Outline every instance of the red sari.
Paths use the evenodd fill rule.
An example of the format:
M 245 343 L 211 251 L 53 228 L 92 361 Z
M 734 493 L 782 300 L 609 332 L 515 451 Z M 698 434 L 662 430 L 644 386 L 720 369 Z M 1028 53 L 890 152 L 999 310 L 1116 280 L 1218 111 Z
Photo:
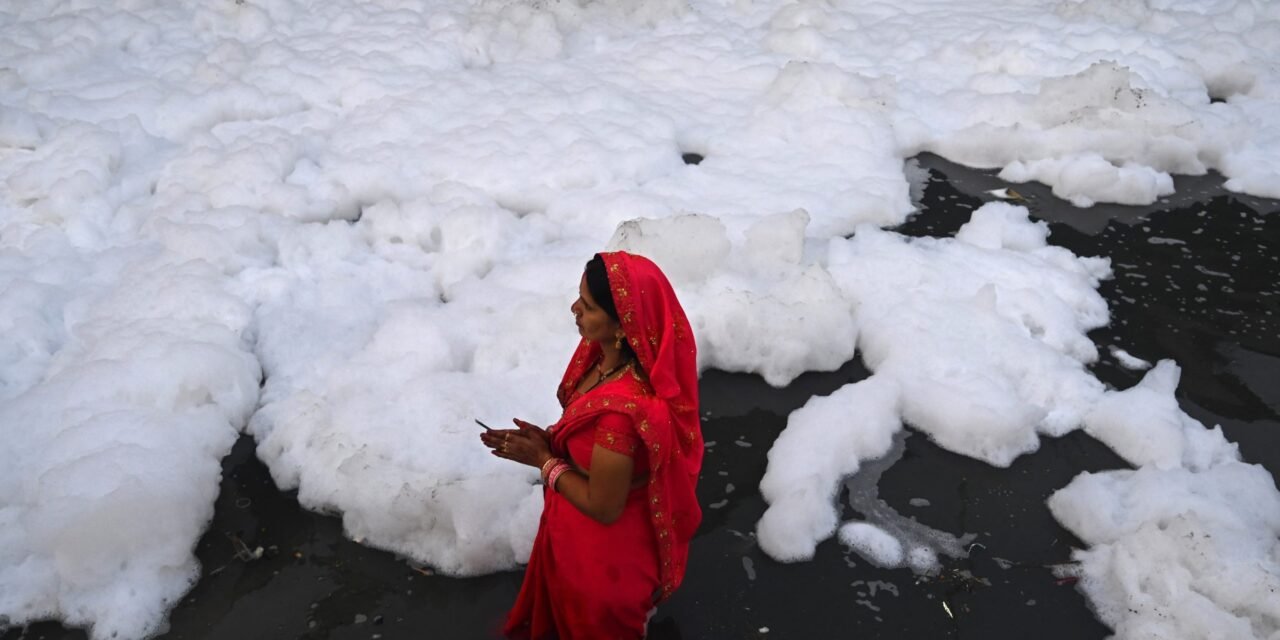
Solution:
M 565 413 L 551 428 L 553 454 L 568 459 L 588 473 L 593 446 L 598 445 L 633 457 L 635 463 L 634 482 L 621 517 L 609 526 L 590 519 L 555 491 L 544 491 L 544 510 L 522 587 L 503 631 L 509 636 L 537 640 L 633 640 L 644 635 L 649 610 L 672 594 L 683 579 L 690 541 L 702 517 L 694 492 L 703 454 L 698 410 L 696 350 L 690 325 L 666 277 L 650 260 L 623 252 L 602 253 L 623 331 L 639 362 L 622 375 L 583 394 L 575 393 L 579 382 L 600 357 L 600 345 L 581 341 L 565 373 L 557 394 Z

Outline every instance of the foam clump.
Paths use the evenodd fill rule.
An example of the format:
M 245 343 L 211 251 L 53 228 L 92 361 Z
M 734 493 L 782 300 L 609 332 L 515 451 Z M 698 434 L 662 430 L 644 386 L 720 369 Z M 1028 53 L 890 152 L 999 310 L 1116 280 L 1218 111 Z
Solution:
M 814 398 L 788 417 L 788 425 L 772 447 L 761 490 L 769 506 L 756 528 L 762 549 L 781 561 L 812 558 L 816 544 L 835 533 L 838 517 L 834 500 L 841 478 L 856 473 L 865 462 L 883 456 L 905 421 L 944 447 L 1001 466 L 1038 447 L 1040 434 L 1060 435 L 1078 427 L 1105 389 L 1083 367 L 1098 355 L 1086 332 L 1107 322 L 1106 304 L 1095 291 L 1100 278 L 1110 276 L 1106 260 L 1076 257 L 1067 250 L 1047 245 L 1047 226 L 1030 220 L 1024 207 L 991 202 L 973 213 L 954 239 L 910 239 L 871 227 L 862 227 L 853 238 L 829 241 L 827 271 L 855 305 L 856 332 L 864 361 L 875 375 L 842 388 L 828 397 Z
M 608 247 L 635 252 L 652 258 L 669 275 L 678 290 L 699 341 L 699 367 L 758 373 L 774 386 L 783 386 L 806 370 L 834 370 L 853 356 L 856 333 L 846 297 L 823 268 L 802 263 L 807 226 L 811 219 L 803 209 L 755 218 L 731 241 L 729 231 L 719 219 L 701 214 L 689 214 L 662 219 L 636 219 L 620 225 Z
M 581 269 L 580 260 L 540 262 L 504 259 L 488 241 L 515 219 L 492 202 L 447 189 L 426 200 L 381 207 L 357 224 L 365 240 L 354 240 L 337 225 L 297 228 L 277 240 L 288 247 L 288 263 L 258 271 L 246 279 L 245 294 L 256 300 L 260 355 L 267 378 L 261 405 L 248 428 L 259 442 L 258 453 L 281 488 L 297 488 L 300 503 L 317 511 L 341 513 L 346 534 L 367 544 L 405 554 L 449 574 L 470 575 L 502 569 L 527 559 L 541 503 L 535 470 L 502 463 L 480 445 L 475 418 L 499 428 L 516 416 L 544 426 L 555 420 L 554 380 L 542 373 L 556 368 L 573 345 L 568 304 Z M 403 217 L 400 212 L 427 209 L 445 198 L 467 198 L 472 225 L 453 225 L 448 219 L 426 215 Z M 447 263 L 447 268 L 430 270 L 426 257 Z M 562 303 L 547 297 L 549 291 L 561 292 Z M 482 393 L 501 387 L 505 393 Z
M 973 534 L 956 535 L 923 524 L 913 517 L 905 515 L 879 496 L 879 485 L 884 473 L 901 460 L 905 452 L 908 433 L 899 430 L 893 437 L 893 443 L 886 455 L 862 462 L 857 472 L 845 478 L 843 484 L 848 506 L 861 518 L 841 525 L 841 530 L 851 525 L 868 525 L 896 541 L 905 554 L 900 560 L 888 565 L 876 561 L 879 566 L 908 567 L 916 574 L 933 574 L 940 569 L 939 554 L 954 558 L 967 558 L 969 543 L 977 536 Z M 912 506 L 919 504 L 913 499 Z
M 1046 247 L 1049 234 L 1048 224 L 1042 221 L 1030 222 L 1026 208 L 1001 202 L 989 202 L 972 213 L 969 221 L 958 230 L 955 236 L 956 240 L 978 247 L 995 250 L 1004 249 L 1026 252 Z
M 1118 362 L 1122 367 L 1132 370 L 1143 370 L 1150 369 L 1152 365 L 1147 361 L 1137 357 L 1118 347 L 1112 346 L 1109 350 L 1111 354 Z
M 1142 205 L 1154 203 L 1160 197 L 1174 192 L 1172 177 L 1167 173 L 1133 163 L 1127 163 L 1117 166 L 1099 155 L 1088 154 L 1063 158 L 1047 158 L 1029 162 L 1015 161 L 1004 168 L 998 177 L 1017 183 L 1036 181 L 1051 185 L 1055 196 L 1071 201 L 1077 207 L 1090 207 L 1099 201 L 1131 205 Z
M 866 560 L 876 566 L 884 568 L 894 568 L 902 565 L 906 556 L 902 544 L 894 537 L 876 526 L 862 522 L 850 522 L 841 526 L 838 533 L 839 541 L 850 547 Z
M 1239 130 L 1225 124 L 1204 104 L 1204 83 L 1190 76 L 1198 70 L 1160 65 L 1116 55 L 1117 60 L 1100 60 L 1079 71 L 1048 74 L 1039 80 L 1038 94 L 1012 93 L 1005 95 L 1002 111 L 975 111 L 976 121 L 960 125 L 935 143 L 944 154 L 978 165 L 1001 168 L 1000 177 L 1015 182 L 1037 181 L 1052 185 L 1054 194 L 1082 208 L 1098 203 L 1149 204 L 1173 192 L 1172 173 L 1199 175 L 1211 168 L 1245 174 L 1234 153 L 1248 153 L 1242 148 L 1228 152 L 1220 147 L 1220 137 L 1239 135 Z
M 668 278 L 683 282 L 698 282 L 719 271 L 729 254 L 731 247 L 726 228 L 720 220 L 712 216 L 696 214 L 685 214 L 659 219 L 635 219 L 627 221 L 619 226 L 609 244 L 611 248 L 633 252 L 648 256 L 661 266 Z M 802 224 L 798 230 L 801 239 L 804 231 Z
M 1280 585 L 1280 566 L 1275 547 L 1280 531 L 1280 493 L 1265 468 L 1241 462 L 1235 445 L 1226 441 L 1219 426 L 1210 430 L 1180 410 L 1174 397 L 1180 370 L 1172 361 L 1162 360 L 1132 389 L 1108 392 L 1086 419 L 1086 430 L 1139 468 L 1132 470 L 1082 473 L 1050 497 L 1048 504 L 1054 517 L 1090 547 L 1072 554 L 1079 563 L 1080 590 L 1090 599 L 1100 619 L 1114 629 L 1118 637 L 1240 638 L 1273 638 L 1280 635 L 1280 602 L 1274 596 Z
M 0 531 L 0 608 L 12 623 L 22 624 L 52 617 L 90 627 L 93 638 L 150 636 L 164 628 L 166 611 L 193 585 L 201 570 L 191 550 L 211 517 L 221 472 L 220 464 L 256 403 L 259 368 L 240 340 L 250 315 L 244 304 L 226 292 L 221 276 L 210 264 L 121 250 L 118 263 L 84 282 L 65 278 L 38 300 L 40 312 L 65 319 L 68 334 L 53 336 L 52 355 L 25 361 L 42 375 L 10 378 L 0 415 Z M 74 257 L 66 256 L 60 261 L 28 272 L 77 273 Z
M 1044 226 L 1027 220 L 1025 209 L 994 202 L 976 211 L 954 240 L 909 239 L 865 227 L 853 239 L 832 241 L 828 267 L 849 296 L 858 301 L 856 316 L 864 361 L 878 374 L 893 377 L 902 391 L 902 417 L 946 448 L 1002 466 L 1037 447 L 1039 433 L 1059 435 L 1077 427 L 1103 388 L 1082 366 L 1097 359 L 1097 351 L 1085 332 L 1107 322 L 1106 304 L 1095 290 L 1100 278 L 1110 276 L 1106 260 L 1076 257 L 1063 249 L 1046 245 Z
M 1271 477 L 1262 467 L 1229 460 L 1204 469 L 1143 467 L 1137 470 L 1081 474 L 1047 502 L 1054 516 L 1090 547 L 1072 554 L 1079 563 L 1079 588 L 1090 600 L 1098 617 L 1122 638 L 1154 637 L 1203 638 L 1275 638 L 1280 632 L 1280 603 L 1275 596 L 1280 587 L 1280 565 L 1274 549 L 1280 533 L 1280 496 Z
M 1180 409 L 1173 394 L 1180 376 L 1180 368 L 1172 360 L 1162 360 L 1134 387 L 1121 391 L 1108 391 L 1085 418 L 1084 430 L 1137 467 L 1151 466 L 1160 469 L 1186 468 L 1197 471 L 1204 470 L 1228 460 L 1236 460 L 1239 456 L 1235 445 L 1227 442 L 1219 427 L 1209 430 Z
M 769 465 L 759 487 L 769 506 L 757 526 L 757 536 L 762 549 L 776 560 L 794 561 L 812 558 L 816 544 L 834 534 L 838 521 L 835 499 L 840 479 L 857 472 L 861 462 L 881 457 L 889 451 L 894 434 L 901 429 L 896 388 L 889 378 L 874 377 L 841 388 L 829 396 L 813 398 L 788 417 L 788 426 L 778 437 L 768 454 Z

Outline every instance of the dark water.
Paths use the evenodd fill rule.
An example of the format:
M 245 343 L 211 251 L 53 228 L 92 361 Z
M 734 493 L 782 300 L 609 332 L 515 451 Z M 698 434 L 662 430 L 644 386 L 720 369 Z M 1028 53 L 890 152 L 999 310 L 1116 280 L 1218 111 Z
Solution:
M 809 399 L 868 375 L 857 361 L 835 372 L 806 374 L 785 389 L 773 389 L 754 376 L 710 372 L 703 376 L 704 434 L 709 446 L 699 491 L 706 519 L 694 543 L 686 585 L 658 611 L 650 631 L 651 639 L 790 638 L 1105 638 L 1110 631 L 1095 619 L 1073 585 L 1057 579 L 1049 567 L 1067 561 L 1079 541 L 1055 523 L 1043 501 L 1081 471 L 1125 467 L 1125 462 L 1081 432 L 1044 441 L 1040 450 L 1001 470 L 938 448 L 921 435 L 908 437 L 903 458 L 880 478 L 880 497 L 897 510 L 939 530 L 977 535 L 968 559 L 946 561 L 941 576 L 920 579 L 908 571 L 875 569 L 833 540 L 820 544 L 813 562 L 779 565 L 756 547 L 753 528 L 766 507 L 756 487 L 766 468 L 768 450 L 791 412 Z M 1100 288 L 1112 309 L 1113 323 L 1091 334 L 1103 355 L 1092 371 L 1109 386 L 1128 388 L 1143 375 L 1119 366 L 1107 349 L 1114 344 L 1143 359 L 1175 358 L 1184 370 L 1178 397 L 1185 411 L 1208 425 L 1220 424 L 1248 460 L 1280 474 L 1280 255 L 1280 202 L 1229 195 L 1215 176 L 1178 180 L 1178 195 L 1149 207 L 1098 206 L 1084 211 L 1055 198 L 1041 185 L 1015 185 L 1035 217 L 1051 222 L 1051 241 L 1081 255 L 1110 256 L 1116 276 Z M 382 638 L 489 639 L 519 587 L 519 571 L 471 579 L 439 577 L 386 553 L 343 539 L 339 519 L 300 510 L 293 494 L 277 491 L 246 438 L 227 457 L 214 521 L 196 549 L 205 571 L 200 582 L 172 613 L 169 639 Z M 950 236 L 987 197 L 983 191 L 1008 186 L 992 176 L 927 155 L 919 160 L 930 174 L 919 214 L 899 230 L 908 235 Z M 0 640 L 84 638 L 84 632 L 46 622 L 0 634 Z M 266 548 L 260 559 L 238 559 L 237 550 Z

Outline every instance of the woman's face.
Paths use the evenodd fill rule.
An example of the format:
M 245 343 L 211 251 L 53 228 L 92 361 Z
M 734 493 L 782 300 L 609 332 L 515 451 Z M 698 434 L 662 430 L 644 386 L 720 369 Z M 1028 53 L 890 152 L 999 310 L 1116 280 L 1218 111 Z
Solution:
M 578 298 L 571 307 L 580 335 L 588 340 L 603 343 L 612 343 L 616 333 L 620 328 L 619 323 L 614 320 L 599 306 L 591 295 L 584 275 L 580 281 Z

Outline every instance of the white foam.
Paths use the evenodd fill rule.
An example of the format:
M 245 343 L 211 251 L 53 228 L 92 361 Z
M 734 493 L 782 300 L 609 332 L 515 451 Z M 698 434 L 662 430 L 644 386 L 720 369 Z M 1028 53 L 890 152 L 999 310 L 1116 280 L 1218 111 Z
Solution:
M 1085 418 L 1085 430 L 1136 466 L 1151 466 L 1162 469 L 1184 467 L 1199 471 L 1238 457 L 1235 445 L 1227 442 L 1219 428 L 1208 430 L 1181 410 L 1173 396 L 1180 376 L 1180 369 L 1171 360 L 1163 360 L 1150 370 L 1139 384 L 1127 390 L 1108 392 Z
M 1076 257 L 1060 248 L 1045 245 L 1043 226 L 1027 220 L 1025 208 L 992 202 L 977 211 L 955 240 L 907 239 L 871 228 L 862 228 L 853 239 L 832 241 L 828 267 L 849 296 L 859 302 L 856 314 L 864 362 L 878 374 L 893 376 L 901 390 L 903 417 L 944 446 L 1001 466 L 1038 445 L 1038 433 L 1058 435 L 1075 428 L 1103 388 L 1082 367 L 1098 356 L 1085 332 L 1107 322 L 1106 305 L 1095 290 L 1099 277 L 1110 275 L 1106 260 Z M 980 241 L 989 245 L 1001 242 L 999 250 L 971 245 Z
M 1038 433 L 1059 435 L 1077 427 L 1104 390 L 1082 367 L 1098 355 L 1084 333 L 1106 321 L 1106 307 L 1094 288 L 1109 271 L 1106 261 L 1078 257 L 1046 244 L 1047 226 L 1029 221 L 1025 207 L 991 202 L 973 213 L 954 239 L 910 239 L 865 226 L 852 239 L 831 241 L 828 268 L 847 296 L 858 302 L 855 315 L 863 360 L 876 374 L 824 398 L 814 398 L 788 418 L 788 427 L 774 444 L 760 489 L 769 505 L 757 528 L 762 550 L 783 561 L 810 558 L 816 543 L 834 534 L 837 517 L 834 499 L 840 478 L 857 472 L 861 462 L 886 454 L 891 438 L 905 420 L 945 447 L 1001 466 L 1038 447 Z
M 1006 248 L 1016 251 L 1026 252 L 1046 247 L 1049 234 L 1048 224 L 1042 221 L 1030 223 L 1027 208 L 1000 202 L 992 202 L 984 205 L 972 213 L 969 221 L 958 230 L 955 237 L 959 241 L 978 247 L 995 250 Z
M 759 373 L 766 381 L 781 387 L 806 370 L 834 370 L 853 357 L 856 334 L 848 300 L 824 268 L 802 263 L 808 213 L 798 210 L 761 217 L 741 231 L 741 240 L 730 242 L 728 229 L 716 219 L 705 215 L 687 215 L 661 219 L 637 219 L 621 225 L 609 243 L 610 248 L 629 250 L 649 256 L 667 272 L 680 292 L 699 342 L 699 367 Z
M 1280 563 L 1276 559 L 1275 542 L 1280 532 L 1280 496 L 1270 475 L 1259 466 L 1228 460 L 1205 469 L 1143 467 L 1135 471 L 1084 472 L 1050 498 L 1049 505 L 1055 517 L 1091 547 L 1072 554 L 1083 576 L 1078 586 L 1093 604 L 1100 619 L 1115 630 L 1118 637 L 1242 638 L 1274 638 L 1280 630 L 1280 604 L 1274 595 L 1280 587 Z
M 842 543 L 851 547 L 870 563 L 880 567 L 898 567 L 904 562 L 905 555 L 903 547 L 896 538 L 879 528 L 867 523 L 851 522 L 841 526 L 839 530 L 839 538 Z
M 1059 158 L 1049 158 L 1029 162 L 1015 161 L 1004 167 L 999 177 L 1014 182 L 1038 181 L 1052 186 L 1054 195 L 1070 201 L 1078 207 L 1089 207 L 1099 201 L 1133 205 L 1151 204 L 1161 196 L 1173 194 L 1172 176 L 1145 166 L 1129 163 L 1117 166 L 1096 153 Z
M 0 408 L 6 432 L 0 478 L 0 614 L 17 623 L 48 617 L 132 637 L 154 631 L 196 570 L 190 551 L 210 510 L 219 459 L 256 405 L 250 428 L 274 477 L 311 508 L 341 513 L 350 535 L 462 574 L 513 566 L 529 552 L 538 506 L 531 473 L 478 456 L 471 418 L 553 420 L 552 386 L 574 339 L 567 312 L 583 261 L 609 243 L 650 253 L 671 272 L 700 338 L 700 366 L 754 372 L 781 386 L 805 370 L 834 370 L 861 346 L 879 381 L 841 401 L 879 409 L 885 431 L 904 417 L 944 445 L 999 465 L 1078 424 L 1104 391 L 1081 367 L 1097 357 L 1084 332 L 1108 319 L 1093 288 L 1107 264 L 1044 244 L 1044 230 L 1016 209 L 984 208 L 953 241 L 912 241 L 874 229 L 906 220 L 924 177 L 903 160 L 924 151 L 1048 181 L 1073 201 L 1146 201 L 1167 191 L 1168 175 L 1219 170 L 1232 190 L 1276 196 L 1280 135 L 1274 43 L 1280 5 L 1245 2 L 1122 4 L 1095 1 L 1009 6 L 975 2 L 890 5 L 662 0 L 593 3 L 485 1 L 457 7 L 275 0 L 199 4 L 84 3 L 63 0 L 7 7 L 0 35 L 0 282 Z M 779 499 L 761 524 L 796 558 L 835 527 L 821 511 L 838 479 L 876 449 L 851 435 L 804 499 Z M 44 476 L 82 451 L 98 451 L 115 474 L 95 484 L 132 487 L 89 505 L 94 486 L 71 473 Z M 170 509 L 174 528 L 150 534 L 127 517 L 130 501 Z M 58 523 L 82 520 L 102 530 L 102 544 L 57 536 Z M 800 438 L 776 455 L 801 467 L 812 454 Z M 77 424 L 97 425 L 64 442 L 59 434 Z M 72 565 L 48 562 L 75 545 Z M 112 443 L 142 440 L 145 455 Z M 680 161 L 690 151 L 706 156 L 696 167 Z M 258 398 L 257 366 L 269 376 Z
M 787 429 L 780 434 L 768 454 L 769 465 L 760 485 L 763 496 L 770 505 L 758 523 L 757 534 L 762 549 L 777 560 L 791 561 L 812 558 L 816 543 L 830 537 L 836 530 L 838 516 L 834 503 L 839 480 L 858 471 L 861 461 L 877 458 L 888 452 L 894 435 L 901 427 L 895 384 L 890 379 L 876 376 L 842 388 L 829 396 L 813 398 L 789 416 Z M 816 440 L 823 443 L 821 447 L 814 447 Z
M 1150 362 L 1134 356 L 1125 350 L 1115 346 L 1111 346 L 1109 350 L 1111 354 L 1124 368 L 1132 370 L 1143 370 L 1148 369 L 1152 366 Z
M 1174 397 L 1180 369 L 1167 359 L 1151 370 L 1137 386 L 1108 394 L 1086 420 L 1086 429 L 1139 468 L 1135 470 L 1082 473 L 1047 501 L 1057 519 L 1090 547 L 1072 554 L 1080 563 L 1080 588 L 1093 603 L 1100 618 L 1124 638 L 1149 636 L 1271 638 L 1280 633 L 1280 604 L 1274 596 L 1280 584 L 1280 563 L 1275 554 L 1280 525 L 1280 492 L 1264 468 L 1241 462 L 1235 445 L 1226 441 L 1219 426 L 1209 429 L 1180 410 Z
M 10 380 L 9 400 L 0 405 L 0 458 L 6 460 L 0 478 L 0 610 L 16 621 L 55 617 L 74 625 L 91 625 L 95 637 L 142 637 L 163 629 L 165 613 L 197 579 L 200 567 L 192 555 L 193 544 L 210 520 L 221 474 L 220 462 L 257 401 L 258 366 L 240 340 L 250 314 L 244 304 L 220 289 L 220 275 L 205 262 L 175 262 L 172 255 L 156 259 L 130 251 L 113 275 L 99 274 L 87 282 L 68 280 L 48 288 L 40 311 L 65 319 L 68 334 L 46 334 L 57 346 L 52 358 L 34 352 L 21 363 L 41 373 Z M 66 276 L 74 273 L 74 265 L 62 264 Z

